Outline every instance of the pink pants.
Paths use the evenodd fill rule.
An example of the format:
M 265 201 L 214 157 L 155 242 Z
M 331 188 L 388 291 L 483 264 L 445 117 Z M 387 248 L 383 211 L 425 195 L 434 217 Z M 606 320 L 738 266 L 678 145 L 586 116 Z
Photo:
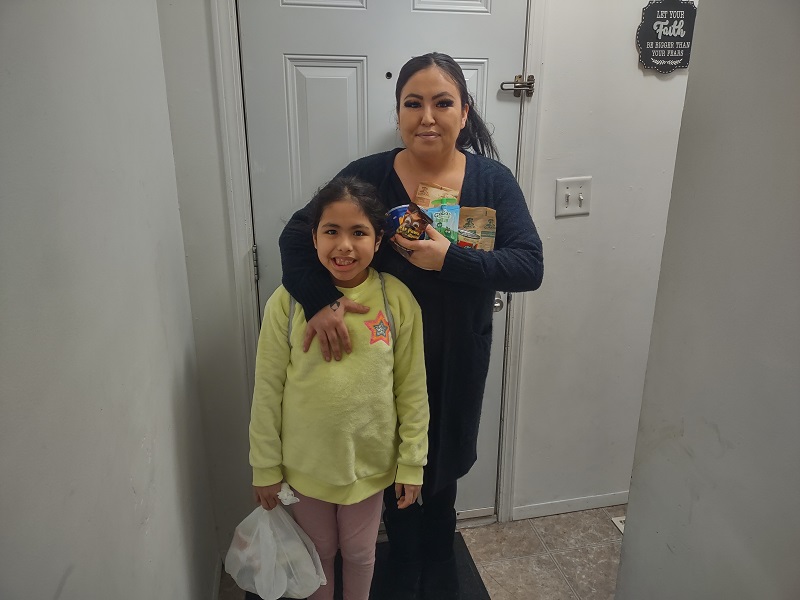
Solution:
M 334 593 L 334 561 L 337 550 L 341 549 L 342 558 L 343 600 L 368 600 L 375 562 L 375 550 L 384 493 L 378 493 L 354 505 L 337 505 L 304 496 L 295 490 L 295 494 L 301 501 L 291 506 L 295 520 L 315 544 L 328 584 L 320 587 L 308 600 L 332 600 Z

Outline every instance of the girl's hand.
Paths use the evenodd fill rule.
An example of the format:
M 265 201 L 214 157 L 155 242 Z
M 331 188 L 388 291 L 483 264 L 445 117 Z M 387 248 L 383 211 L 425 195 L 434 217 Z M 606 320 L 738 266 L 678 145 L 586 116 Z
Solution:
M 267 510 L 273 510 L 280 502 L 277 495 L 281 488 L 281 482 L 268 486 L 253 486 L 254 491 L 257 503 Z
M 416 485 L 397 483 L 396 482 L 395 487 L 396 496 L 398 500 L 398 509 L 403 509 L 415 503 L 420 493 L 421 487 L 420 485 Z
M 325 361 L 331 361 L 331 352 L 337 362 L 342 356 L 342 349 L 349 354 L 352 349 L 347 328 L 344 322 L 344 312 L 367 313 L 370 309 L 345 297 L 341 297 L 330 305 L 317 312 L 307 323 L 303 344 L 303 351 L 307 352 L 315 335 L 318 336 L 321 351 Z
M 441 271 L 446 255 L 451 243 L 447 238 L 432 226 L 428 225 L 425 231 L 429 239 L 412 241 L 404 238 L 398 235 L 394 236 L 393 240 L 402 246 L 414 252 L 406 259 L 412 264 L 422 269 L 434 271 Z

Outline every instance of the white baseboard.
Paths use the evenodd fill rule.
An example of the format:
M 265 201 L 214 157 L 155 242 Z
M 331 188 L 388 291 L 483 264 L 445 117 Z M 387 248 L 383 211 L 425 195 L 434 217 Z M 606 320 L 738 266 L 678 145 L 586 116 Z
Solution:
M 600 508 L 628 503 L 628 490 L 614 493 L 569 499 L 565 500 L 520 506 L 513 509 L 513 520 L 518 520 L 584 510 Z
M 471 519 L 479 517 L 483 517 L 492 516 L 495 514 L 495 507 L 486 507 L 484 508 L 473 509 L 465 510 L 457 510 L 457 519 L 460 521 L 466 519 Z

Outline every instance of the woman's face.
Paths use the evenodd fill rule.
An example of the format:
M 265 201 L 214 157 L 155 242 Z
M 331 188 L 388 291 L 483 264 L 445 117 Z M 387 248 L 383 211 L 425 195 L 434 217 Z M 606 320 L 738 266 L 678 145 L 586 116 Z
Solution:
M 468 107 L 462 104 L 457 87 L 443 71 L 434 65 L 414 74 L 403 87 L 400 94 L 398 115 L 399 129 L 403 141 L 407 149 L 415 156 L 422 159 L 438 157 L 453 151 L 459 134 L 466 122 Z

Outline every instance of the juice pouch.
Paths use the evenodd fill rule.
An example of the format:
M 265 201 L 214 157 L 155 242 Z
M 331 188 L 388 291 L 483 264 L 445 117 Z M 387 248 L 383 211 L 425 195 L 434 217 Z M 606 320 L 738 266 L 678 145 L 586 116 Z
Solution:
M 433 221 L 433 226 L 449 240 L 454 243 L 458 243 L 458 228 L 460 208 L 455 198 L 449 198 L 445 197 L 434 200 L 431 207 L 425 210 Z
M 458 191 L 438 185 L 434 183 L 422 182 L 418 187 L 415 198 L 415 203 L 419 206 L 426 209 L 433 205 L 434 201 L 444 197 L 458 199 Z M 457 200 L 453 203 L 457 204 Z
M 494 249 L 497 226 L 495 210 L 487 207 L 461 207 L 459 218 L 459 229 L 470 232 L 479 236 L 476 247 L 482 250 L 490 251 Z

